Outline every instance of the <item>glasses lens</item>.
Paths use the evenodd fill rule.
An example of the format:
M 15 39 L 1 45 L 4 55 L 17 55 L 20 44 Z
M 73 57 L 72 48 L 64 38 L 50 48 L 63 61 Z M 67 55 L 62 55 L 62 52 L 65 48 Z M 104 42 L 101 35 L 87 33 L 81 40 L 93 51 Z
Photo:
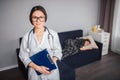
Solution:
M 44 22 L 45 21 L 45 17 L 42 16 L 38 17 L 34 16 L 36 17 L 32 17 L 32 21 L 35 22 L 39 20 L 39 21 Z

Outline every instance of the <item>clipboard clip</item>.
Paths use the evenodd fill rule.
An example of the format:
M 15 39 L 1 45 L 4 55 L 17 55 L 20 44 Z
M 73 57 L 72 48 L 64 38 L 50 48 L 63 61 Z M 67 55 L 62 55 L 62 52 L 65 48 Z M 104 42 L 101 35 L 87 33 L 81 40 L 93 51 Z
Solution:
M 54 64 L 49 54 L 47 54 L 47 56 L 49 60 L 51 63 L 52 64 Z

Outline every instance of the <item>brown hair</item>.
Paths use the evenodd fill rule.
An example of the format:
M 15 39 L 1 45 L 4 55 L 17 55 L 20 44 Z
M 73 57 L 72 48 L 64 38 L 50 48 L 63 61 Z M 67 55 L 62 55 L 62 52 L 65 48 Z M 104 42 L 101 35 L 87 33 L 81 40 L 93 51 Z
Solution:
M 92 42 L 88 39 L 85 39 L 86 42 L 87 40 L 90 44 Z
M 45 23 L 47 20 L 47 14 L 45 9 L 43 9 L 45 8 L 39 5 L 38 6 L 34 6 L 31 10 L 29 17 L 29 19 L 31 23 L 32 24 L 33 24 L 32 21 L 32 16 L 33 12 L 37 11 L 38 10 L 42 12 L 43 12 L 43 13 L 45 16 Z

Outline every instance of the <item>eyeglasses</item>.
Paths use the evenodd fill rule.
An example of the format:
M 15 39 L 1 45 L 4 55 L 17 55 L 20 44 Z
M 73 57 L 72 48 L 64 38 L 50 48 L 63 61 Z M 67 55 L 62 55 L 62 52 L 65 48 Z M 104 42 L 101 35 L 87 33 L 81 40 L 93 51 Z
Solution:
M 45 17 L 41 16 L 40 17 L 34 16 L 33 18 L 32 16 L 32 21 L 35 22 L 37 22 L 39 19 L 40 22 L 44 22 L 45 21 Z

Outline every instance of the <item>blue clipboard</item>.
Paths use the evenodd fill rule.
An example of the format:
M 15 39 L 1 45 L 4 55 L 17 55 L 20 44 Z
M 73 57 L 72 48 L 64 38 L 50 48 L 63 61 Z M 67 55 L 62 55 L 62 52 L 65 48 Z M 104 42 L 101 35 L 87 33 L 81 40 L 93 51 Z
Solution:
M 37 65 L 41 66 L 41 65 L 49 68 L 49 72 L 50 71 L 57 68 L 56 66 L 51 59 L 49 54 L 47 50 L 45 49 L 37 53 L 30 57 L 30 58 L 32 61 L 33 62 Z M 39 76 L 41 73 L 37 71 L 36 71 Z

